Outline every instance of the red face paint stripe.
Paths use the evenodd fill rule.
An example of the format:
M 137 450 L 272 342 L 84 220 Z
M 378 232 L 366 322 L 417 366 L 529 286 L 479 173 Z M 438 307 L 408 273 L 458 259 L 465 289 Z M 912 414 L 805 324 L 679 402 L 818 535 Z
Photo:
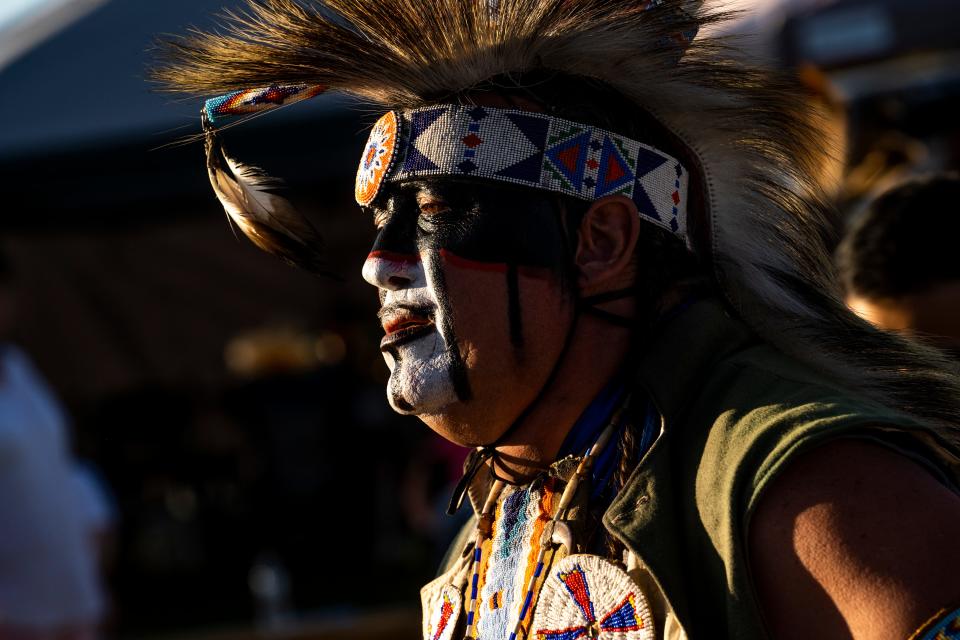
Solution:
M 440 256 L 449 264 L 455 267 L 480 271 L 498 273 L 506 273 L 509 267 L 504 263 L 493 263 L 471 260 L 457 255 L 445 249 L 440 249 Z M 553 272 L 547 267 L 519 266 L 518 273 L 523 277 L 541 280 L 549 280 Z
M 372 252 L 368 255 L 368 259 L 379 259 L 397 263 L 410 264 L 416 264 L 421 262 L 420 255 L 404 254 L 389 251 L 379 250 Z
M 507 269 L 507 265 L 503 263 L 492 263 L 470 260 L 456 255 L 445 249 L 441 249 L 440 254 L 443 259 L 452 266 L 479 271 L 493 272 L 498 273 L 506 273 Z

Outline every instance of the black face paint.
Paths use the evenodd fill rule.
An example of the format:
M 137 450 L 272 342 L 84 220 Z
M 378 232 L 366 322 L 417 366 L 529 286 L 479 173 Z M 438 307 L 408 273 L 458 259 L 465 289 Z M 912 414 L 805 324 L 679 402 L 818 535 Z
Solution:
M 440 198 L 449 204 L 453 213 L 461 213 L 465 223 L 454 225 L 437 224 L 437 243 L 444 252 L 458 257 L 460 266 L 480 268 L 491 265 L 502 266 L 506 285 L 508 318 L 511 342 L 518 357 L 522 357 L 523 335 L 523 312 L 520 289 L 520 275 L 525 274 L 534 276 L 555 275 L 562 270 L 564 260 L 563 245 L 556 219 L 558 214 L 551 200 L 542 194 L 522 188 L 454 183 L 432 187 Z
M 450 378 L 457 398 L 462 402 L 466 402 L 472 398 L 472 393 L 467 376 L 466 368 L 452 321 L 452 309 L 441 262 L 437 260 L 432 260 L 428 262 L 431 266 L 430 274 L 434 282 L 435 295 L 442 311 L 441 315 L 442 323 L 440 329 L 441 335 L 449 336 L 451 343 L 450 353 L 451 357 Z
M 382 224 L 371 253 L 403 261 L 429 255 L 430 274 L 444 325 L 438 328 L 450 344 L 449 351 L 453 365 L 450 370 L 451 381 L 459 399 L 468 400 L 471 394 L 452 319 L 451 303 L 442 265 L 446 263 L 462 269 L 504 273 L 510 338 L 517 357 L 522 357 L 523 335 L 523 317 L 520 296 L 520 276 L 549 277 L 562 274 L 565 257 L 561 226 L 557 224 L 557 210 L 552 201 L 537 192 L 522 188 L 454 181 L 448 179 L 388 185 L 377 201 L 373 214 Z
M 403 396 L 397 393 L 393 393 L 392 398 L 395 405 L 404 412 L 412 411 L 414 408 Z M 395 361 L 395 366 L 402 366 L 402 355 L 399 349 L 395 348 L 391 350 L 391 354 Z

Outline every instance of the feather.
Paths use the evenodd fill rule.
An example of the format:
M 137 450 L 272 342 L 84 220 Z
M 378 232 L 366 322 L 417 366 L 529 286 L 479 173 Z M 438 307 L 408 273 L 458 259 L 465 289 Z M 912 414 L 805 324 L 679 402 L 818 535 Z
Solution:
M 281 185 L 277 179 L 269 177 L 261 169 L 240 163 L 226 154 L 213 127 L 205 126 L 205 141 L 208 174 L 212 186 L 228 217 L 257 247 L 280 258 L 289 264 L 302 268 L 319 275 L 329 275 L 322 258 L 322 240 L 313 225 L 284 198 L 274 192 Z

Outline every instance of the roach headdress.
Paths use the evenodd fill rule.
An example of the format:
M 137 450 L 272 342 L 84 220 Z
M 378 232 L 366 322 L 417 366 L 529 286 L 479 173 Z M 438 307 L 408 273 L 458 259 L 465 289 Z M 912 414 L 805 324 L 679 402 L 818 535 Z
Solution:
M 428 174 L 456 174 L 497 179 L 511 161 L 541 161 L 540 168 L 513 181 L 589 199 L 620 192 L 631 177 L 642 183 L 626 188 L 645 218 L 676 233 L 698 252 L 725 261 L 724 238 L 745 233 L 747 244 L 769 242 L 763 235 L 782 229 L 816 190 L 813 177 L 824 150 L 797 100 L 766 74 L 737 63 L 720 41 L 695 34 L 726 16 L 706 10 L 701 0 L 438 0 L 425 3 L 412 0 L 249 0 L 245 12 L 226 14 L 221 32 L 199 33 L 166 43 L 167 59 L 154 73 L 164 85 L 178 91 L 225 96 L 209 100 L 203 110 L 211 182 L 232 219 L 258 246 L 308 268 L 317 269 L 316 235 L 271 188 L 270 179 L 224 155 L 214 130 L 218 119 L 250 113 L 309 98 L 325 91 L 346 93 L 393 112 L 397 139 L 388 150 L 406 164 L 384 168 L 369 151 L 365 190 L 358 175 L 357 200 L 367 205 L 383 181 Z M 685 167 L 674 158 L 642 143 L 598 131 L 559 130 L 574 123 L 517 123 L 499 112 L 480 124 L 466 113 L 423 111 L 498 76 L 543 70 L 602 82 L 648 113 L 680 140 L 695 167 Z M 701 246 L 695 248 L 686 228 L 688 170 L 694 171 L 704 205 Z M 533 160 L 519 151 L 481 163 L 469 140 L 500 138 L 486 148 L 509 149 L 513 138 L 534 139 L 526 151 L 541 152 Z M 439 140 L 418 139 L 437 119 L 454 121 L 459 114 L 462 122 L 445 122 Z M 450 144 L 466 149 L 443 148 L 443 134 Z M 585 151 L 592 143 L 595 157 Z
M 714 284 L 752 328 L 778 347 L 884 402 L 942 420 L 957 417 L 953 409 L 923 404 L 903 381 L 911 375 L 902 363 L 913 349 L 872 332 L 842 308 L 827 248 L 831 226 L 820 198 L 822 167 L 831 161 L 829 144 L 794 86 L 742 60 L 722 38 L 706 34 L 704 29 L 727 18 L 698 0 L 249 0 L 244 12 L 226 14 L 222 30 L 168 41 L 156 78 L 173 90 L 208 96 L 229 94 L 208 103 L 205 111 L 210 177 L 229 214 L 259 246 L 310 268 L 317 268 L 315 232 L 273 193 L 265 176 L 222 155 L 213 127 L 223 114 L 245 113 L 329 91 L 349 94 L 394 115 L 379 124 L 363 156 L 368 163 L 366 181 L 358 180 L 358 200 L 374 196 L 381 182 L 437 167 L 436 174 L 471 174 L 494 180 L 506 165 L 469 156 L 471 113 L 451 103 L 492 78 L 543 71 L 592 80 L 612 89 L 678 140 L 683 154 L 662 153 L 643 140 L 618 139 L 594 128 L 583 139 L 598 154 L 615 153 L 619 166 L 595 178 L 576 151 L 550 158 L 551 135 L 567 132 L 559 121 L 516 123 L 508 113 L 492 113 L 489 128 L 501 149 L 529 142 L 543 164 L 521 177 L 530 185 L 588 199 L 626 187 L 643 215 L 646 195 L 650 201 L 645 218 L 678 234 L 709 268 Z M 639 181 L 641 164 L 657 154 L 660 174 L 648 175 L 641 188 L 610 184 L 628 169 Z M 917 380 L 952 393 L 956 382 L 931 367 L 917 369 Z M 429 117 L 442 122 L 443 135 L 431 140 Z M 685 221 L 687 187 L 699 204 Z M 380 144 L 393 126 L 397 137 L 392 146 Z M 425 159 L 418 165 L 407 162 L 414 151 Z M 548 135 L 542 149 L 536 147 L 544 126 Z

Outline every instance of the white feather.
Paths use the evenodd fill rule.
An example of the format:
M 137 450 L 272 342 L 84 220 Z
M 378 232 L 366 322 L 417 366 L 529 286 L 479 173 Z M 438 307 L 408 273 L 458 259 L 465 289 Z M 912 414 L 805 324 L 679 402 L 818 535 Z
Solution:
M 297 211 L 287 199 L 277 194 L 274 190 L 281 186 L 281 182 L 265 174 L 261 169 L 238 162 L 225 153 L 216 135 L 212 130 L 208 130 L 206 140 L 208 172 L 211 184 L 229 219 L 258 247 L 287 261 L 315 272 L 321 270 L 320 250 L 322 241 L 311 223 Z

